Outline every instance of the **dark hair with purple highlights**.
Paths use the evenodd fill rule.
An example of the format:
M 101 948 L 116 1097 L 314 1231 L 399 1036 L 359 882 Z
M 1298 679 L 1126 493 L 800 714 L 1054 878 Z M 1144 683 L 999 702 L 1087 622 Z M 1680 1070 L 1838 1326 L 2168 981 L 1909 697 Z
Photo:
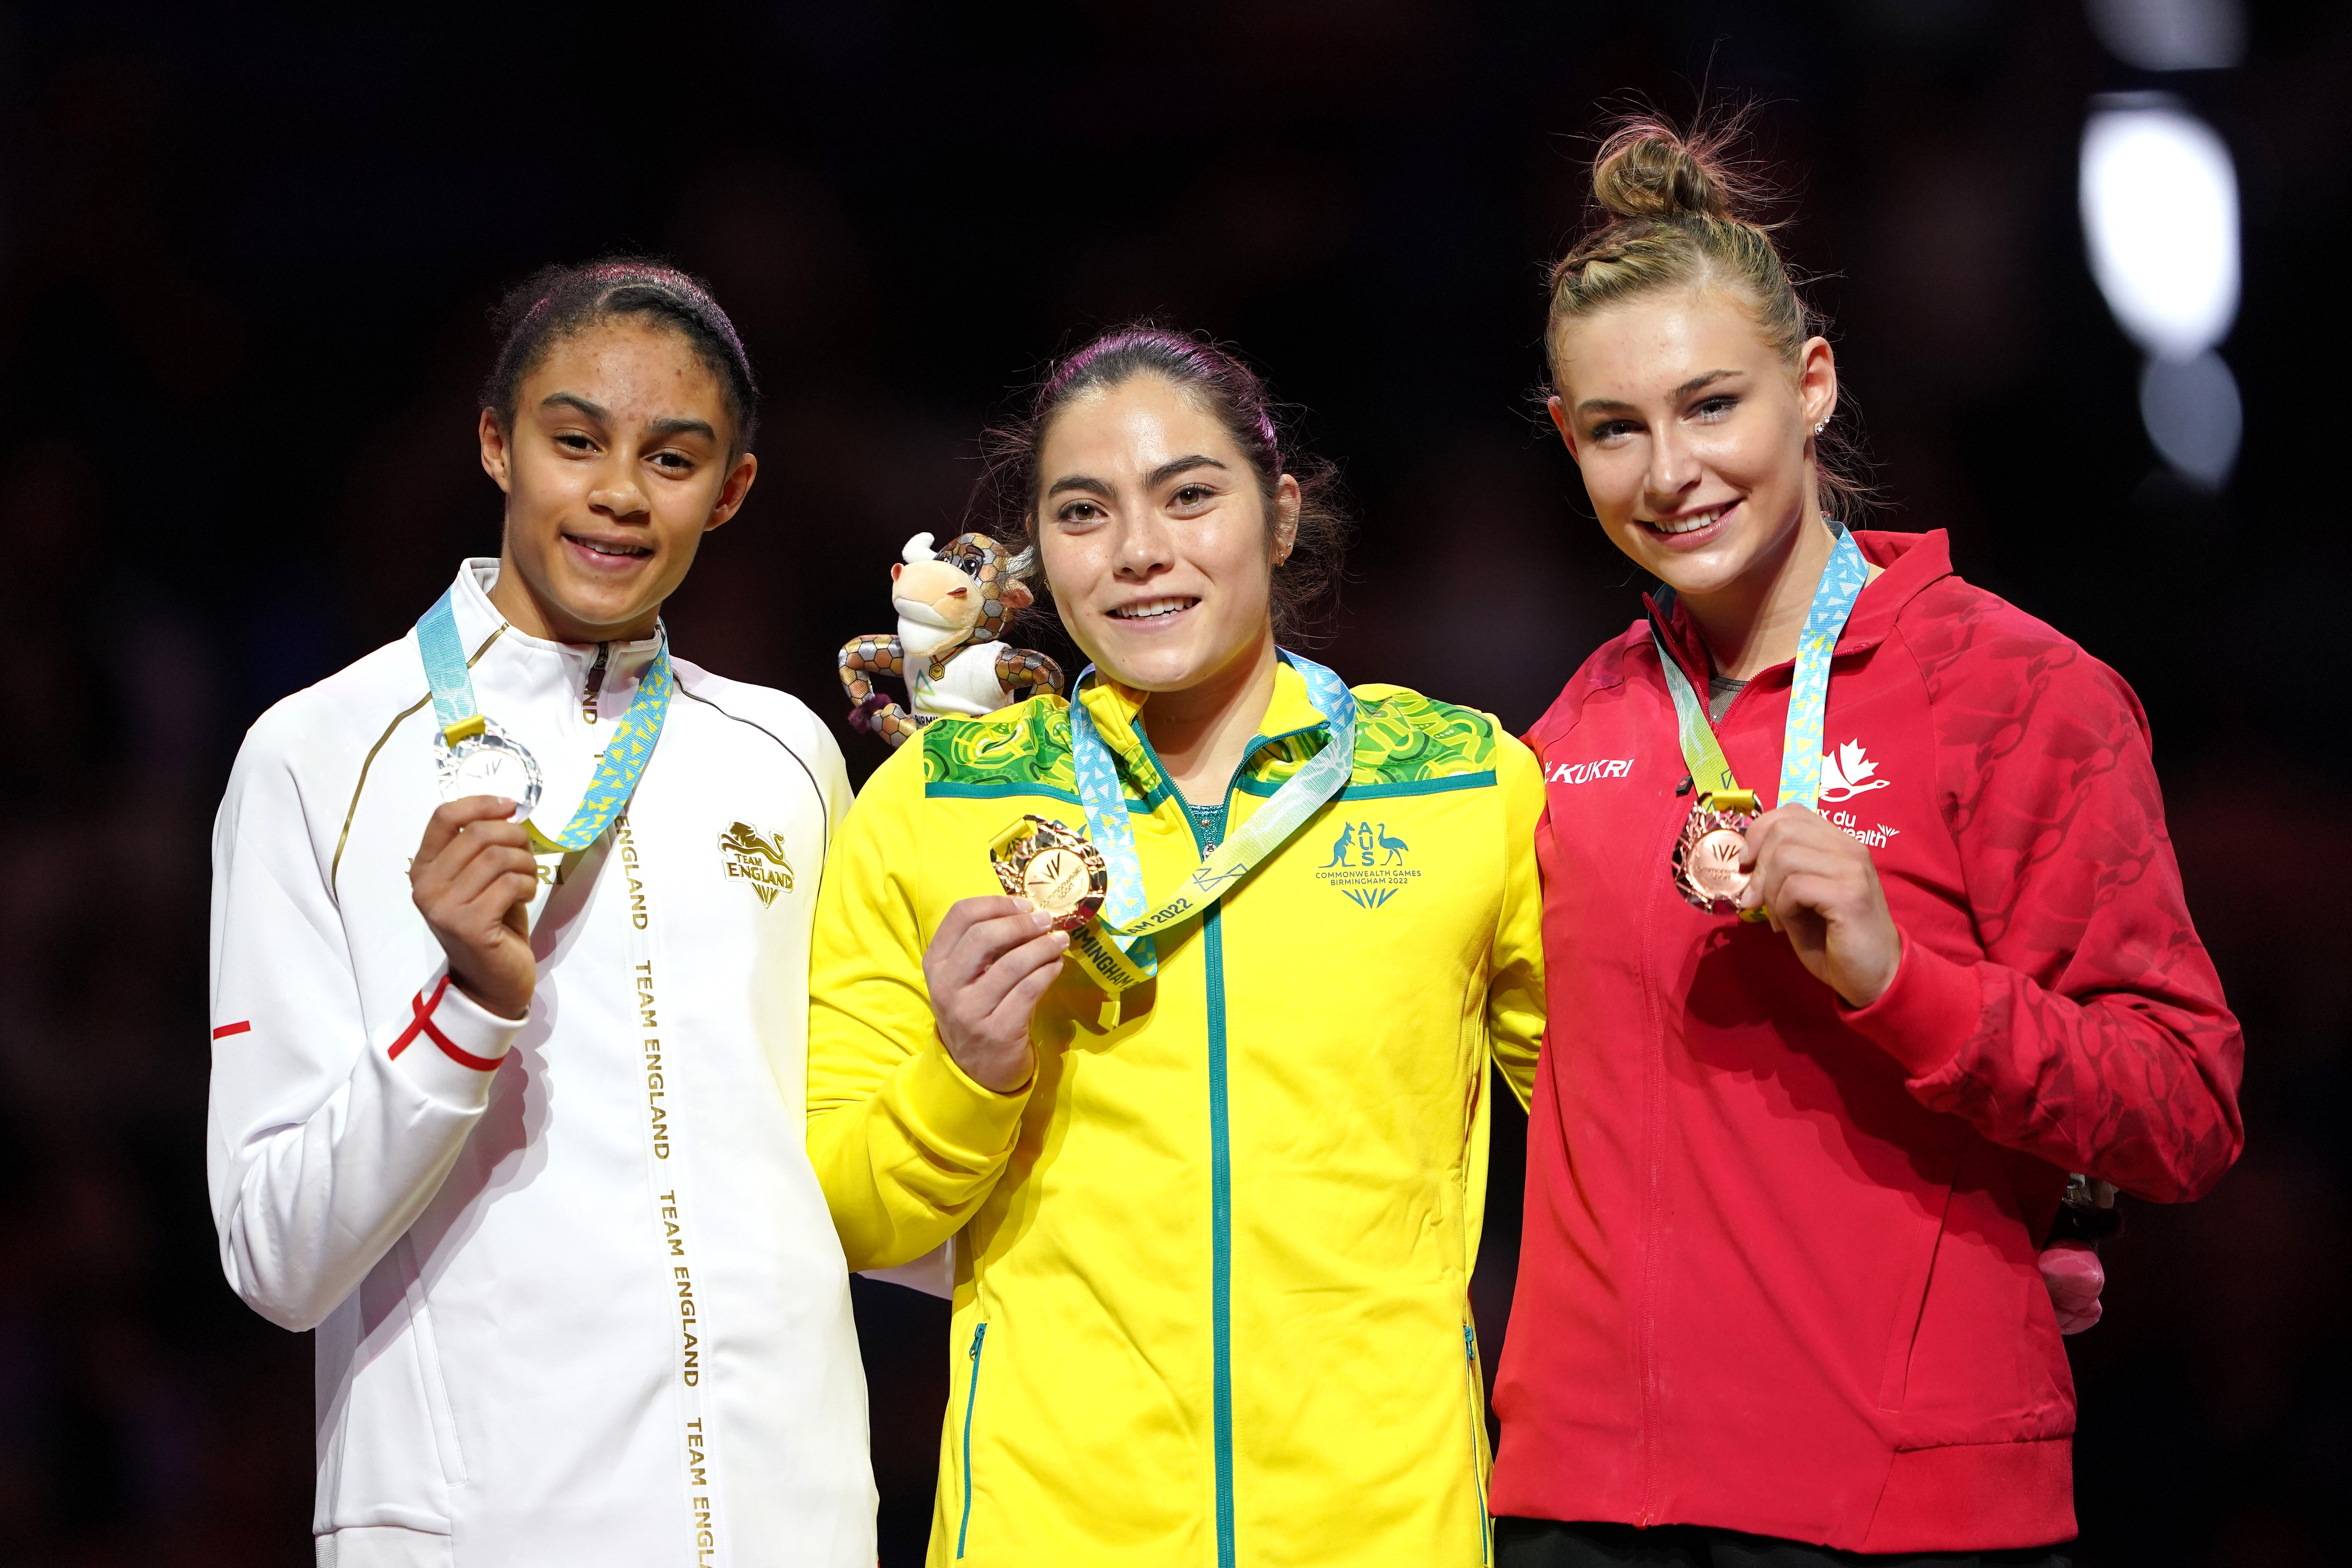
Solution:
M 975 525 L 1022 542 L 1022 555 L 1034 563 L 1039 505 L 1038 458 L 1053 422 L 1079 396 L 1119 386 L 1138 375 L 1158 375 L 1197 400 L 1218 418 L 1253 468 L 1270 523 L 1279 478 L 1289 473 L 1300 489 L 1300 507 L 1292 550 L 1271 574 L 1271 607 L 1276 640 L 1287 645 L 1307 633 L 1319 603 L 1338 584 L 1349 524 L 1341 505 L 1338 469 L 1291 443 L 1262 379 L 1237 357 L 1204 337 L 1143 321 L 1108 331 L 1055 362 L 1035 391 L 1025 416 L 983 436 L 984 472 L 974 499 Z M 1024 575 L 1043 589 L 1042 574 L 1032 564 Z
M 495 412 L 502 427 L 511 429 L 520 384 L 537 368 L 555 342 L 598 323 L 622 317 L 638 317 L 680 333 L 720 384 L 735 427 L 730 456 L 750 449 L 756 435 L 759 394 L 749 358 L 730 320 L 700 280 L 664 262 L 646 258 L 616 257 L 584 264 L 546 266 L 509 291 L 491 313 L 491 323 L 500 339 L 499 353 L 480 393 L 480 405 Z

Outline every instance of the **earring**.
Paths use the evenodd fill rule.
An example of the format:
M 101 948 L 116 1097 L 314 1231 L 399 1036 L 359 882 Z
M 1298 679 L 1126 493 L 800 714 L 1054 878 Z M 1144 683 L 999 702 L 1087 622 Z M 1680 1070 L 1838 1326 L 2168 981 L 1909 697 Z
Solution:
M 1823 418 L 1813 426 L 1813 434 L 1817 436 L 1822 433 L 1829 422 L 1828 418 Z

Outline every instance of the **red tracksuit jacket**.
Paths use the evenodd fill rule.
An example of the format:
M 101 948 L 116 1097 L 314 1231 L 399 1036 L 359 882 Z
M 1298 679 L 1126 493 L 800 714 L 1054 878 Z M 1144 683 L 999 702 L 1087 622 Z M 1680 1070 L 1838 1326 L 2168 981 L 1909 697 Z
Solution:
M 1895 981 L 1876 1003 L 1852 1010 L 1802 968 L 1783 935 L 1690 908 L 1669 883 L 1669 851 L 1689 807 L 1673 707 L 1646 622 L 1594 653 L 1530 735 L 1549 784 L 1538 849 L 1545 880 L 1549 1026 L 1532 1105 L 1524 1247 L 1495 1401 L 1503 1433 L 1491 1490 L 1495 1513 L 1577 1521 L 1711 1525 L 1868 1552 L 1987 1550 L 2052 1543 L 2073 1536 L 2071 1373 L 2035 1258 L 2071 1169 L 2162 1202 L 2206 1192 L 2240 1152 L 2241 1035 L 2185 908 L 2139 704 L 2124 681 L 2070 640 L 1952 574 L 1945 534 L 1859 533 L 1863 552 L 1887 570 L 1864 589 L 1832 664 L 1820 810 L 1870 847 L 1905 945 Z M 1792 665 L 1752 680 L 1716 726 L 1738 780 L 1764 791 L 1777 781 Z M 1697 690 L 1707 689 L 1705 649 L 1679 607 L 1667 629 Z

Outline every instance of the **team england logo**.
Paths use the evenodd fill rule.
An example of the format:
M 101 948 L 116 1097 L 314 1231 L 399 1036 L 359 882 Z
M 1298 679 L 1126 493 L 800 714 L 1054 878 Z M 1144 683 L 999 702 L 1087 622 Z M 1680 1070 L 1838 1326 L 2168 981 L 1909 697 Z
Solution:
M 719 842 L 725 876 L 748 882 L 764 907 L 772 905 L 778 894 L 792 891 L 795 876 L 787 859 L 782 835 L 764 835 L 750 825 L 738 820 L 719 835 Z
M 1339 834 L 1330 846 L 1329 858 L 1314 875 L 1364 909 L 1379 909 L 1422 874 L 1408 863 L 1409 843 L 1391 833 L 1385 822 L 1364 821 L 1339 823 Z

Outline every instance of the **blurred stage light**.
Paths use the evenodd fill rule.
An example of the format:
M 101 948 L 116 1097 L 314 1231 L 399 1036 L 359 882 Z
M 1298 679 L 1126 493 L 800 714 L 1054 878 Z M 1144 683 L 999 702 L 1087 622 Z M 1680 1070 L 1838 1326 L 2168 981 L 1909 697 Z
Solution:
M 2153 354 L 2188 360 L 2221 341 L 2233 319 L 2239 294 L 2239 213 L 2234 172 L 2227 147 L 2208 125 L 2182 109 L 2154 99 L 2097 100 L 2084 132 L 2081 163 L 2081 201 L 2093 271 L 2122 327 Z
M 2225 68 L 2242 63 L 2246 45 L 2246 16 L 2238 0 L 2089 0 L 2088 10 L 2093 28 L 2108 50 L 2127 63 L 2150 71 Z
M 2242 431 L 2242 405 L 2228 368 L 2212 351 L 2226 336 L 2235 317 L 2241 287 L 2238 195 L 2228 147 L 2210 126 L 2168 98 L 2144 94 L 2095 99 L 2081 148 L 2081 206 L 2093 274 L 2121 326 L 2150 356 L 2141 385 L 2141 408 L 2152 442 L 2173 468 L 2208 489 L 2220 489 L 2233 466 Z
M 2179 473 L 2207 489 L 2218 490 L 2227 480 L 2238 453 L 2243 428 L 2242 405 L 2231 372 L 2217 354 L 2208 352 L 2186 362 L 2155 358 L 2145 366 L 2140 387 L 2140 407 L 2151 440 L 2164 458 Z

